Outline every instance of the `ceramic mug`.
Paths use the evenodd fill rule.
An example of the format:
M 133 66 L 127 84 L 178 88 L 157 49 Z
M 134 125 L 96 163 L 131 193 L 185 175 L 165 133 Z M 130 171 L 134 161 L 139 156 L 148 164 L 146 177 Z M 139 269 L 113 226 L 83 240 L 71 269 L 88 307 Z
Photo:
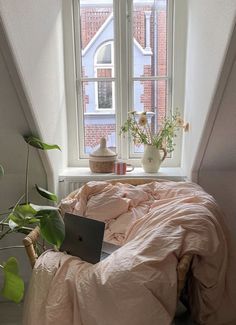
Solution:
M 114 166 L 114 170 L 115 174 L 120 175 L 124 175 L 127 173 L 125 172 L 130 172 L 134 170 L 134 166 L 133 166 L 130 164 L 123 162 L 118 162 L 120 161 L 116 162 L 115 162 Z

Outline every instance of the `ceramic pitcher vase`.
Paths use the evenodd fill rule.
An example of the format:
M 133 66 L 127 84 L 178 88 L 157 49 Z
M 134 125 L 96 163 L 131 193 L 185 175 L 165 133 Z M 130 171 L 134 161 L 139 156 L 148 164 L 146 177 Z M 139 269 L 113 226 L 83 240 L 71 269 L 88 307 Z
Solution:
M 152 145 L 148 144 L 144 145 L 144 153 L 142 158 L 141 161 L 142 166 L 145 172 L 150 173 L 157 173 L 159 169 L 161 164 L 165 158 L 167 154 L 166 150 L 164 149 L 159 149 Z M 161 153 L 163 153 L 162 156 L 161 158 Z

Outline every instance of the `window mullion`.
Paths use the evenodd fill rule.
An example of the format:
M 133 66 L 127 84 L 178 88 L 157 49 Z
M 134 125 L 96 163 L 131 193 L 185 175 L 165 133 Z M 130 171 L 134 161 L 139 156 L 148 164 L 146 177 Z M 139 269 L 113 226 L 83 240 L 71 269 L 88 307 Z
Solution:
M 119 135 L 120 126 L 124 123 L 124 121 L 127 117 L 128 103 L 129 83 L 128 78 L 128 74 L 127 72 L 129 68 L 127 59 L 128 55 L 128 40 L 127 29 L 128 7 L 127 0 L 118 0 L 120 1 L 115 1 L 117 5 L 116 8 L 118 13 L 114 16 L 117 18 L 116 31 L 117 40 L 116 45 L 116 60 L 117 76 L 118 92 L 117 90 L 119 104 L 117 107 L 117 139 L 119 151 L 119 155 L 124 159 L 128 159 L 128 153 L 126 139 Z
M 133 93 L 134 89 L 133 88 L 133 40 L 133 0 L 127 0 L 128 8 L 128 19 L 127 28 L 128 48 L 128 55 L 127 59 L 128 63 L 128 92 L 128 105 L 126 115 L 123 122 L 124 123 L 128 116 L 128 112 L 134 110 Z M 126 145 L 127 155 L 127 159 L 130 159 L 130 154 L 132 145 L 130 141 L 128 141 L 128 137 L 126 137 L 127 141 Z
M 80 132 L 80 130 L 83 130 L 84 126 L 83 105 L 83 96 L 82 91 L 83 93 L 82 78 L 81 80 L 82 72 L 82 60 L 81 51 L 82 53 L 81 44 L 81 40 L 80 33 L 76 32 L 80 30 L 80 1 L 78 0 L 73 2 L 74 8 L 74 22 L 75 36 L 76 34 L 75 41 L 75 50 L 76 66 L 75 64 L 76 70 L 76 79 L 77 101 L 77 110 L 78 118 L 77 137 L 79 145 L 79 157 L 83 157 L 84 132 Z
M 168 105 L 167 109 L 170 113 L 173 109 L 173 106 L 172 108 L 173 103 L 172 98 L 173 94 L 172 87 L 172 81 L 173 61 L 173 13 L 173 0 L 169 0 L 168 2 L 167 21 L 168 21 L 167 28 L 167 33 L 168 37 L 167 42 L 167 66 L 168 86 Z
M 167 80 L 168 82 L 169 78 L 168 76 L 151 76 L 147 77 L 143 76 L 145 77 L 133 77 L 132 80 L 135 81 L 146 81 L 144 80 L 148 81 L 152 80 L 154 81 L 163 80 Z
M 115 81 L 115 78 L 111 77 L 97 77 L 91 78 L 85 77 L 83 78 L 82 76 L 81 80 L 85 82 L 101 81 Z M 98 68 L 100 67 L 96 67 L 96 71 Z M 110 70 L 110 67 L 109 68 Z
M 119 71 L 120 63 L 120 51 L 119 53 L 120 45 L 120 41 L 121 41 L 119 36 L 120 22 L 119 11 L 120 13 L 120 2 L 116 0 L 113 0 L 114 22 L 114 63 L 115 85 L 115 96 L 116 118 L 116 151 L 120 157 L 121 153 L 120 150 L 121 146 L 121 143 L 119 137 L 117 136 L 118 132 L 118 130 L 121 124 L 120 111 L 121 104 L 120 85 L 120 69 Z

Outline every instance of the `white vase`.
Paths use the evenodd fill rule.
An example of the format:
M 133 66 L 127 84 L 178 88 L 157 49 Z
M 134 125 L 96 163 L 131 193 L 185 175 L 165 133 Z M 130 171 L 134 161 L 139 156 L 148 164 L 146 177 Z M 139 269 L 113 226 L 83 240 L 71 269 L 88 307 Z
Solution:
M 165 159 L 167 153 L 165 149 L 159 149 L 152 145 L 147 144 L 145 145 L 144 146 L 144 153 L 142 158 L 141 161 L 142 166 L 145 172 L 150 173 L 157 173 L 163 160 Z M 163 156 L 161 157 L 160 151 L 163 151 Z

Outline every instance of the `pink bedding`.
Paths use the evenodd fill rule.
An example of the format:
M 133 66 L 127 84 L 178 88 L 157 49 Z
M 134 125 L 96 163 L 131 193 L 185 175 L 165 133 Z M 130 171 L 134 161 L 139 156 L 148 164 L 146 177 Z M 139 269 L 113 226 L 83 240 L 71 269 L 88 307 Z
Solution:
M 222 223 L 222 217 L 213 198 L 195 184 L 186 182 L 155 182 L 134 187 L 126 184 L 112 185 L 106 182 L 90 182 L 62 202 L 63 212 L 68 211 L 106 222 L 105 240 L 123 246 L 97 265 L 92 265 L 77 258 L 57 252 L 49 251 L 39 258 L 34 269 L 25 304 L 24 325 L 49 325 L 53 324 L 74 325 L 170 325 L 175 313 L 177 301 L 177 287 L 176 266 L 179 258 L 186 253 L 194 253 L 194 258 L 191 270 L 193 275 L 190 302 L 195 320 L 202 324 L 236 324 L 232 319 L 232 305 L 227 294 L 227 246 Z

